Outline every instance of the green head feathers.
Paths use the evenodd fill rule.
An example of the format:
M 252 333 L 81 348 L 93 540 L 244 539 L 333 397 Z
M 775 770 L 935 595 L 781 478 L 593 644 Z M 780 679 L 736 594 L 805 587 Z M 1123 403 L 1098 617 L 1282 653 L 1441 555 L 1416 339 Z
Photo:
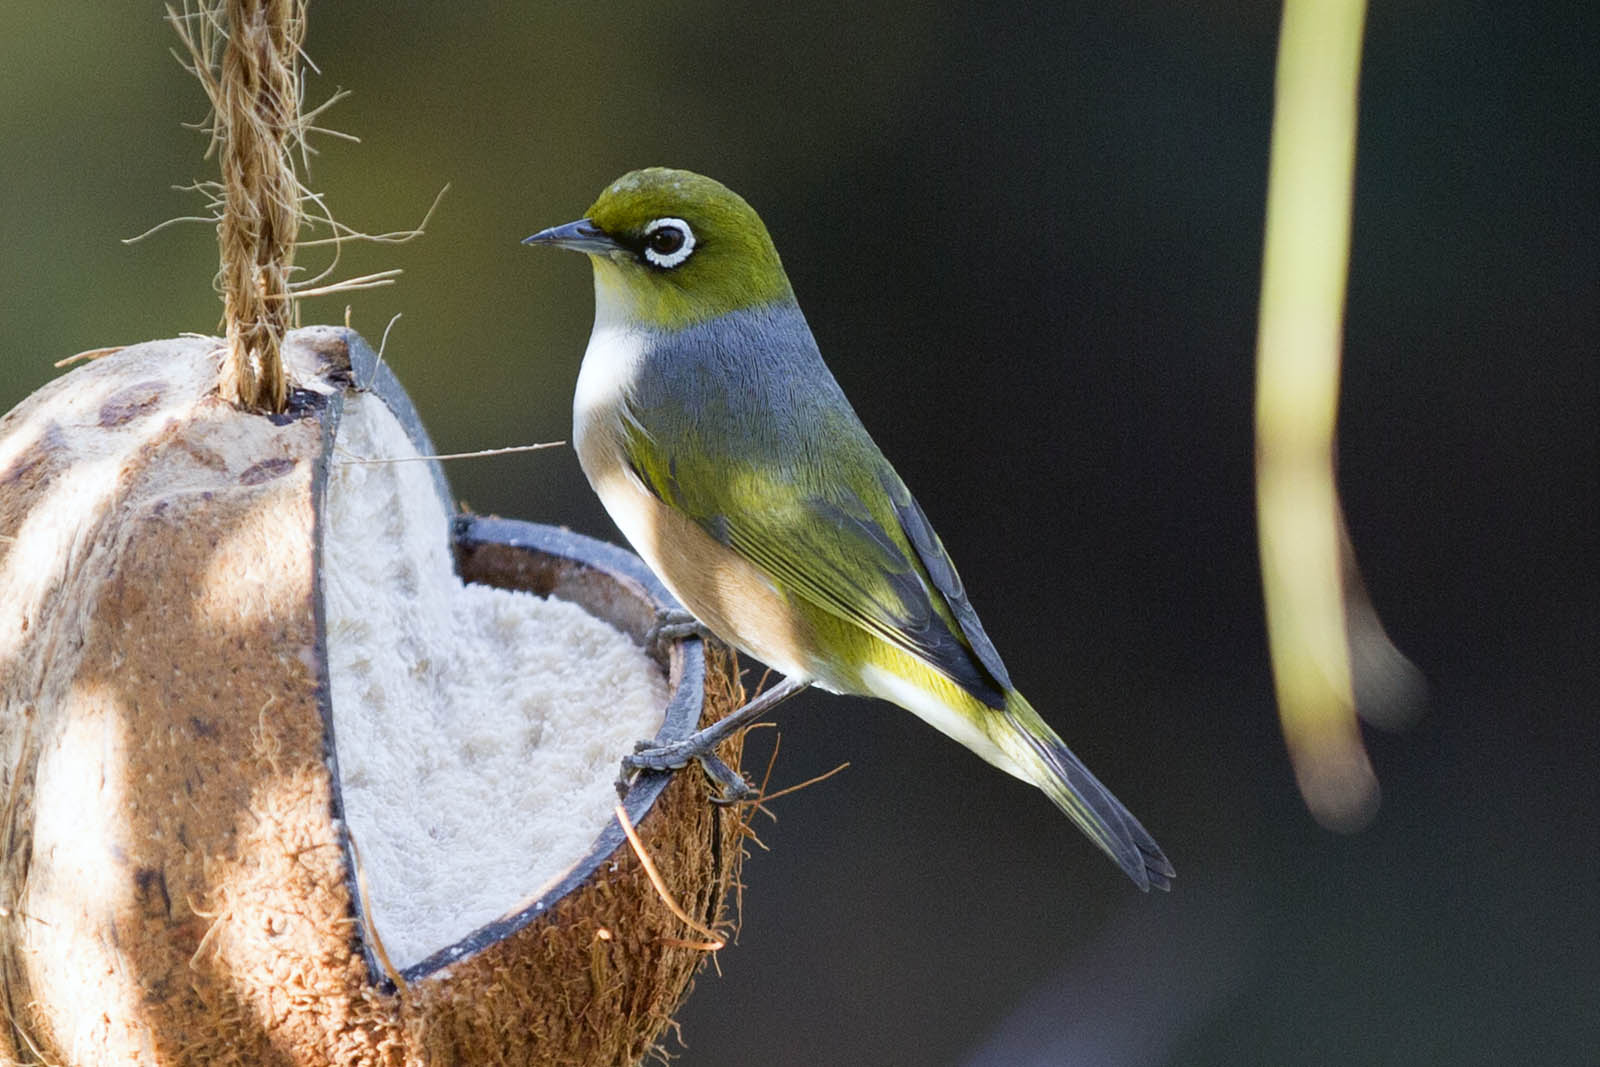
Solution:
M 589 253 L 595 274 L 598 318 L 613 317 L 633 325 L 675 329 L 737 310 L 794 297 L 775 248 L 759 216 L 742 197 L 715 180 L 685 170 L 650 168 L 627 173 L 603 191 L 582 220 L 539 232 L 525 242 L 551 244 Z

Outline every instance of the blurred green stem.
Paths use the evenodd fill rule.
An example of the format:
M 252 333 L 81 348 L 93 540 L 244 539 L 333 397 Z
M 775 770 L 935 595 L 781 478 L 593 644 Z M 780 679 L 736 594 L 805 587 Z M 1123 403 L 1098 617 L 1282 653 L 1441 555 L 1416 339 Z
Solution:
M 1361 741 L 1354 705 L 1341 562 L 1333 452 L 1349 245 L 1359 72 L 1365 0 L 1287 0 L 1281 29 L 1275 97 L 1258 345 L 1256 410 L 1258 522 L 1268 630 L 1281 722 L 1302 794 L 1317 820 L 1337 829 L 1359 829 L 1377 808 L 1378 786 Z

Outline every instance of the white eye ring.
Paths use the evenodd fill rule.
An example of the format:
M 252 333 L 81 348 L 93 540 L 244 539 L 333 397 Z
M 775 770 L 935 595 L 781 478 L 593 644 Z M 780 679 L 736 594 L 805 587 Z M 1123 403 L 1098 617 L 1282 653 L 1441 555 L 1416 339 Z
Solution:
M 651 221 L 644 229 L 645 242 L 643 253 L 647 261 L 660 268 L 669 269 L 678 266 L 688 258 L 696 246 L 696 240 L 690 225 L 680 218 L 666 217 Z M 664 248 L 657 248 L 657 236 L 663 238 Z M 674 235 L 678 240 L 677 245 L 672 244 Z

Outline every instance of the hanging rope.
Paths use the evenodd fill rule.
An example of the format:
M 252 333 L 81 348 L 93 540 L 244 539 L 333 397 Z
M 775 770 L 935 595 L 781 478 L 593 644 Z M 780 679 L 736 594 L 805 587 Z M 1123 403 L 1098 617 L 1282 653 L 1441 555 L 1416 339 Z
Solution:
M 297 64 L 305 32 L 305 0 L 225 0 L 226 33 L 216 105 L 224 194 L 223 214 L 219 224 L 220 274 L 228 348 L 221 381 L 223 397 L 238 406 L 257 411 L 282 411 L 287 398 L 280 346 L 293 317 L 289 279 L 301 219 L 299 186 L 290 150 L 300 130 L 300 97 Z
M 180 11 L 168 6 L 168 16 L 188 52 L 180 61 L 199 80 L 211 104 L 207 158 L 220 157 L 221 181 L 198 181 L 191 189 L 207 197 L 206 214 L 170 219 L 129 240 L 130 244 L 174 224 L 202 220 L 216 225 L 221 255 L 216 287 L 223 298 L 227 351 L 218 388 L 225 399 L 246 410 L 281 413 L 288 397 L 280 350 L 284 334 L 298 322 L 297 299 L 392 285 L 399 268 L 331 281 L 343 241 L 403 244 L 421 235 L 448 186 L 444 186 L 416 228 L 373 234 L 354 229 L 334 219 L 322 198 L 304 185 L 294 159 L 309 159 L 308 134 L 314 131 L 352 141 L 358 139 L 319 125 L 319 116 L 345 95 L 341 90 L 310 111 L 303 110 L 302 48 L 306 30 L 306 0 L 185 0 Z M 309 276 L 294 279 L 297 242 L 300 248 L 332 247 L 332 262 Z M 329 235 L 298 241 L 302 227 L 326 227 Z
M 168 6 L 167 13 L 188 52 L 186 67 L 198 78 L 212 106 L 208 154 L 220 157 L 221 182 L 200 182 L 194 188 L 209 196 L 221 251 L 218 288 L 223 298 L 227 351 L 219 384 L 223 398 L 244 409 L 263 412 L 283 411 L 287 392 L 279 346 L 295 315 L 290 280 L 306 192 L 295 171 L 293 151 L 302 145 L 308 116 L 301 115 L 301 86 L 298 70 L 306 26 L 306 0 L 185 0 L 181 12 Z

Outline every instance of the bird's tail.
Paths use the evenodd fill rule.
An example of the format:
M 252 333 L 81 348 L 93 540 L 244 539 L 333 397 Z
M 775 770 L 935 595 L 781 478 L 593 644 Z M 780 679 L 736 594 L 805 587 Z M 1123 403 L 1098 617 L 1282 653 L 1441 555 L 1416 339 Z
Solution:
M 1102 785 L 1019 693 L 1010 691 L 1003 711 L 990 720 L 988 732 L 992 740 L 1015 766 L 1015 772 L 1041 789 L 1094 843 L 1110 857 L 1143 889 L 1169 889 L 1175 871 L 1158 845 L 1132 814 Z

